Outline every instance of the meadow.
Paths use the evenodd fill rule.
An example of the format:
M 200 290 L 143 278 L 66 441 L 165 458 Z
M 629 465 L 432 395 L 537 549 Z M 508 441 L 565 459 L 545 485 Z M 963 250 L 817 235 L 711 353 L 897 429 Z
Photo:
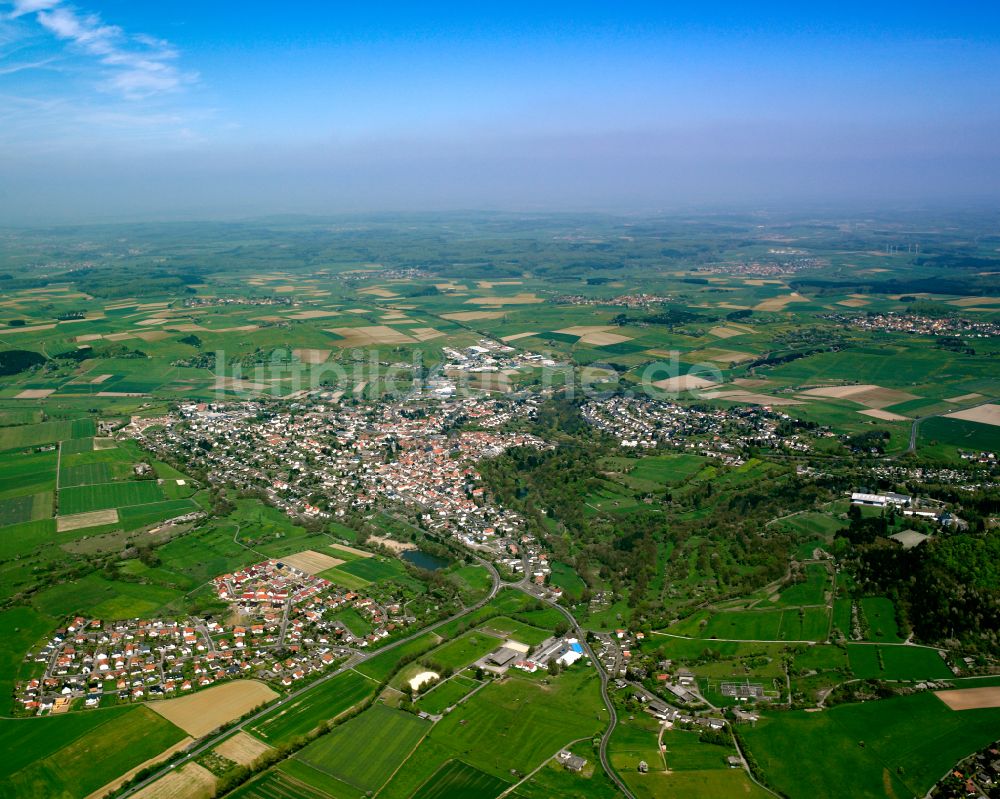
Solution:
M 420 697 L 416 704 L 420 710 L 433 714 L 440 714 L 448 707 L 453 706 L 481 683 L 463 676 L 457 675 L 441 682 Z
M 162 752 L 185 737 L 183 732 L 145 707 L 91 711 L 85 714 L 1 722 L 0 737 L 8 739 L 4 749 L 8 754 L 1 773 L 13 795 L 63 797 L 82 799 L 131 769 Z M 121 741 L 129 741 L 129 746 L 122 746 Z
M 297 759 L 346 783 L 363 792 L 378 790 L 415 749 L 432 725 L 414 715 L 377 703 L 366 711 L 313 742 L 296 754 Z
M 510 768 L 525 774 L 570 741 L 591 736 L 606 726 L 606 712 L 602 707 L 596 677 L 592 669 L 572 668 L 546 686 L 536 677 L 510 676 L 501 683 L 490 683 L 435 725 L 418 749 L 379 794 L 387 799 L 409 796 L 429 779 L 446 761 L 456 759 L 506 782 L 512 780 Z
M 423 785 L 413 795 L 415 799 L 489 799 L 498 795 L 507 787 L 506 783 L 463 762 L 452 759 L 445 764 Z
M 249 731 L 272 746 L 288 742 L 308 733 L 326 721 L 334 718 L 374 695 L 377 686 L 373 681 L 354 671 L 347 671 L 339 675 L 316 685 L 300 697 L 273 710 L 253 724 Z
M 994 740 L 1000 724 L 1000 709 L 953 711 L 930 692 L 859 704 L 839 705 L 819 713 L 796 711 L 767 713 L 755 727 L 740 727 L 740 735 L 772 785 L 792 799 L 830 795 L 832 785 L 839 795 L 884 799 L 890 787 L 896 796 L 922 795 L 959 759 Z M 805 763 L 822 764 L 822 768 L 802 768 Z

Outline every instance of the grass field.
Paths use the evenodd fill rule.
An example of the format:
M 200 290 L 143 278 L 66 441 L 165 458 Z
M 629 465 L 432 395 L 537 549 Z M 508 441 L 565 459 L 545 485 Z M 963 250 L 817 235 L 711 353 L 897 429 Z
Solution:
M 891 600 L 883 597 L 865 597 L 860 600 L 860 607 L 868 626 L 868 640 L 883 642 L 897 643 L 903 640 L 899 634 L 895 614 L 895 609 Z
M 27 455 L 20 453 L 0 456 L 0 499 L 54 490 L 56 477 L 57 452 L 52 451 Z
M 69 515 L 97 510 L 156 503 L 164 500 L 164 495 L 155 481 L 135 481 L 131 482 L 109 483 L 93 485 L 83 485 L 60 489 L 58 497 L 60 515 Z
M 531 646 L 538 645 L 551 636 L 553 631 L 531 626 L 505 616 L 493 617 L 481 625 L 480 628 L 502 634 L 509 638 Z
M 703 627 L 698 621 L 698 615 L 670 628 L 670 632 L 706 639 L 714 638 L 739 640 L 788 641 L 799 640 L 826 640 L 829 615 L 824 608 L 806 608 L 801 610 L 725 611 L 708 616 L 707 623 Z
M 95 435 L 94 421 L 89 418 L 69 421 L 50 421 L 27 425 L 0 428 L 0 451 L 30 447 L 56 442 L 66 439 L 79 438 Z
M 334 572 L 344 573 L 358 577 L 369 582 L 375 582 L 405 575 L 405 567 L 397 560 L 378 557 L 374 558 L 359 558 L 331 569 L 325 573 Z
M 414 749 L 431 728 L 431 723 L 412 715 L 377 703 L 363 713 L 310 744 L 295 756 L 307 764 L 363 791 L 377 791 Z
M 250 731 L 268 744 L 277 745 L 306 734 L 328 719 L 332 719 L 373 695 L 376 688 L 375 683 L 354 671 L 349 671 L 315 686 L 296 700 L 276 709 L 254 724 Z
M 414 799 L 489 799 L 496 796 L 504 790 L 506 783 L 463 762 L 456 760 L 451 760 L 444 765 L 422 786 L 414 794 Z
M 830 586 L 831 580 L 829 572 L 824 566 L 817 564 L 810 564 L 806 569 L 804 581 L 793 585 L 781 592 L 780 596 L 775 605 L 779 607 L 784 607 L 804 605 L 818 605 L 823 603 L 826 589 Z
M 15 796 L 85 797 L 134 767 L 157 755 L 185 737 L 183 732 L 145 707 L 132 707 L 87 713 L 83 715 L 1 722 L 0 740 L 7 738 L 4 749 L 7 754 L 0 775 L 5 777 L 7 787 Z
M 500 646 L 502 642 L 494 637 L 483 633 L 469 632 L 422 656 L 421 661 L 431 662 L 444 668 L 450 668 L 456 671 L 472 663 Z
M 291 768 L 285 768 L 294 764 L 299 765 L 304 769 L 308 768 L 292 760 L 277 769 L 271 769 L 258 778 L 242 786 L 230 795 L 234 799 L 325 799 L 329 796 L 333 796 L 337 799 L 355 799 L 348 794 L 342 795 L 324 792 L 312 787 L 302 779 L 304 775 Z
M 461 676 L 455 676 L 438 684 L 431 690 L 420 698 L 416 704 L 422 710 L 432 714 L 441 714 L 446 708 L 454 705 L 476 687 L 480 684 L 474 680 Z
M 606 727 L 607 715 L 600 700 L 599 685 L 593 670 L 580 667 L 568 670 L 547 685 L 542 684 L 542 678 L 510 676 L 502 683 L 490 683 L 438 723 L 418 749 L 381 793 L 387 799 L 409 796 L 428 780 L 447 760 L 457 759 L 504 781 L 511 781 L 510 769 L 526 774 L 570 741 L 591 736 Z
M 856 678 L 867 679 L 908 680 L 947 679 L 953 676 L 945 661 L 938 655 L 936 650 L 919 647 L 887 646 L 847 643 L 847 649 L 850 666 Z
M 588 765 L 581 773 L 573 773 L 557 762 L 551 761 L 512 794 L 517 799 L 551 799 L 556 796 L 562 799 L 618 799 L 621 795 L 610 780 L 598 766 Z M 594 755 L 584 749 L 580 753 L 593 763 Z
M 113 478 L 109 464 L 104 462 L 97 462 L 93 463 L 87 463 L 75 466 L 64 466 L 60 469 L 59 480 L 60 488 L 64 488 L 110 482 Z
M 840 705 L 819 713 L 796 711 L 770 714 L 753 728 L 743 727 L 740 731 L 751 753 L 773 786 L 793 799 L 832 796 L 873 797 L 898 796 L 921 796 L 958 760 L 995 739 L 1000 725 L 1000 709 L 953 711 L 931 693 L 920 694 L 852 705 Z M 823 764 L 814 769 L 803 764 Z
M 4 527 L 28 522 L 37 521 L 51 517 L 53 496 L 52 492 L 42 492 L 40 493 L 0 500 L 0 527 Z
M 376 681 L 386 680 L 395 671 L 400 658 L 406 655 L 421 655 L 431 650 L 440 642 L 440 638 L 432 633 L 427 633 L 409 642 L 382 653 L 359 665 L 356 670 Z

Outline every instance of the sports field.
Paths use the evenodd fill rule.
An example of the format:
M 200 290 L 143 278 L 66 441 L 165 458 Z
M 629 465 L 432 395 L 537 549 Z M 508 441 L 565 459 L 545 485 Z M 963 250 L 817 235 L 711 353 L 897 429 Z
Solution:
M 318 739 L 299 752 L 296 757 L 311 766 L 355 787 L 362 792 L 378 790 L 409 755 L 431 728 L 431 723 L 413 715 L 377 703 L 363 713 Z

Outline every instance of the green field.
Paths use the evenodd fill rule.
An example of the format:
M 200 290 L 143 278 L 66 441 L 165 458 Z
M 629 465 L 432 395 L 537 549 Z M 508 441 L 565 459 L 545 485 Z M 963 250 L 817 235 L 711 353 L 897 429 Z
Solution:
M 400 561 L 396 560 L 377 557 L 371 558 L 359 558 L 335 567 L 329 571 L 349 574 L 369 582 L 375 582 L 401 576 L 406 574 L 405 568 Z
M 94 436 L 95 428 L 93 420 L 89 419 L 79 419 L 70 421 L 51 421 L 35 424 L 0 428 L 0 451 L 30 447 L 56 442 L 66 439 Z
M 739 729 L 750 751 L 771 784 L 792 799 L 834 796 L 885 798 L 890 788 L 896 796 L 921 796 L 958 760 L 996 739 L 1000 723 L 1000 709 L 952 711 L 930 692 L 910 696 L 834 707 L 819 713 L 796 711 L 767 714 L 756 726 Z M 821 768 L 802 767 L 809 763 L 822 764 Z
M 529 625 L 505 616 L 493 617 L 479 626 L 483 629 L 499 633 L 513 640 L 532 646 L 538 645 L 552 636 L 552 631 Z
M 135 766 L 159 754 L 185 736 L 184 732 L 144 706 L 90 712 L 85 714 L 1 722 L 0 740 L 5 740 L 4 749 L 7 755 L 0 773 L 12 795 L 78 798 L 85 797 Z
M 447 760 L 458 759 L 501 780 L 511 781 L 511 768 L 525 775 L 573 739 L 589 737 L 606 727 L 607 713 L 602 706 L 596 676 L 592 669 L 569 669 L 548 685 L 543 685 L 540 678 L 510 675 L 501 683 L 490 683 L 435 725 L 414 756 L 408 760 L 380 795 L 388 799 L 409 796 L 428 780 Z
M 421 657 L 422 661 L 436 664 L 444 668 L 458 670 L 472 663 L 500 646 L 502 641 L 485 633 L 469 632 L 449 642 Z
M 342 794 L 330 793 L 311 787 L 307 780 L 314 777 L 315 771 L 294 760 L 288 760 L 277 768 L 269 770 L 257 778 L 239 788 L 230 795 L 234 799 L 326 799 L 330 796 L 340 799 L 356 799 L 360 794 Z M 321 779 L 326 775 L 318 774 Z M 296 764 L 300 769 L 295 769 Z
M 705 626 L 698 623 L 699 618 L 705 618 L 703 614 L 684 621 L 670 628 L 669 632 L 705 639 L 760 640 L 765 641 L 826 640 L 829 615 L 824 608 L 805 608 L 801 610 L 727 611 L 709 615 Z
M 113 478 L 109 464 L 101 462 L 83 464 L 75 466 L 62 466 L 60 470 L 59 479 L 60 488 L 64 488 L 110 482 Z
M 53 495 L 51 491 L 0 500 L 0 527 L 3 527 L 50 518 L 52 514 L 52 507 Z
M 54 490 L 56 477 L 57 452 L 51 451 L 27 455 L 19 453 L 0 456 L 0 499 Z
M 380 681 L 385 680 L 395 671 L 400 658 L 406 655 L 421 655 L 431 650 L 440 642 L 440 638 L 432 633 L 427 633 L 413 640 L 376 655 L 369 660 L 359 665 L 356 670 L 374 680 Z
M 411 753 L 431 727 L 430 723 L 410 714 L 377 703 L 363 713 L 318 739 L 296 754 L 297 758 L 309 765 L 355 787 L 362 792 L 378 790 Z
M 496 796 L 504 790 L 506 783 L 467 764 L 457 760 L 451 760 L 444 765 L 422 786 L 413 795 L 414 799 L 489 799 Z
M 936 443 L 947 445 L 967 450 L 982 451 L 1000 451 L 1000 427 L 963 420 L 941 417 L 934 417 L 921 422 L 919 429 L 919 447 L 932 446 Z
M 847 643 L 847 650 L 851 669 L 857 678 L 868 679 L 908 680 L 947 679 L 953 676 L 945 661 L 938 655 L 936 650 L 920 647 L 898 646 L 883 646 Z
M 250 731 L 262 740 L 272 745 L 284 743 L 308 733 L 325 721 L 332 719 L 375 694 L 376 684 L 354 671 L 348 671 L 315 686 L 293 701 L 274 710 L 255 723 Z
M 860 600 L 860 609 L 868 625 L 868 640 L 883 642 L 897 643 L 904 640 L 900 637 L 895 616 L 895 609 L 891 600 L 881 597 L 865 597 Z
M 781 592 L 779 598 L 775 604 L 780 607 L 807 605 L 818 605 L 823 603 L 825 592 L 830 586 L 831 580 L 829 572 L 824 566 L 817 564 L 811 564 L 806 567 L 804 581 L 793 585 Z
M 474 680 L 461 676 L 456 676 L 439 683 L 432 689 L 420 697 L 416 704 L 420 710 L 433 714 L 440 714 L 448 707 L 454 705 L 472 690 L 480 684 Z
M 84 485 L 61 489 L 58 493 L 59 511 L 60 515 L 70 515 L 97 510 L 156 503 L 164 500 L 164 495 L 155 481 L 136 481 L 132 482 L 108 483 L 93 485 Z

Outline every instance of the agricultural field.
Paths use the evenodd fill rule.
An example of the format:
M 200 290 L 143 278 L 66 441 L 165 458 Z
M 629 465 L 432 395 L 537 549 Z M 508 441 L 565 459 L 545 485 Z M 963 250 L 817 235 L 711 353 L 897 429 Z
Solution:
M 5 759 L 2 776 L 14 796 L 62 796 L 81 799 L 100 789 L 134 767 L 160 754 L 186 737 L 181 730 L 144 707 L 94 711 L 84 714 L 52 718 L 5 721 L 0 726 L 0 738 L 7 738 L 8 745 L 3 748 L 12 756 Z M 128 741 L 128 746 L 121 746 L 122 741 Z
M 488 684 L 437 724 L 417 750 L 382 791 L 385 797 L 409 796 L 449 760 L 457 760 L 504 781 L 511 781 L 510 768 L 526 774 L 569 742 L 581 738 L 587 738 L 605 726 L 607 714 L 601 703 L 594 670 L 581 668 L 569 669 L 545 687 L 537 677 L 510 676 L 501 683 Z
M 288 742 L 313 730 L 325 721 L 333 719 L 374 695 L 377 685 L 373 682 L 355 671 L 347 671 L 313 687 L 299 698 L 276 709 L 255 722 L 250 732 L 272 746 Z
M 420 710 L 433 714 L 440 714 L 447 708 L 454 705 L 480 685 L 476 680 L 457 675 L 439 683 L 420 697 L 416 704 Z
M 506 787 L 506 783 L 467 764 L 457 760 L 450 760 L 423 785 L 413 795 L 422 799 L 485 799 L 497 796 Z
M 742 727 L 739 733 L 770 783 L 792 799 L 830 795 L 830 786 L 838 786 L 837 793 L 860 797 L 885 797 L 889 786 L 897 796 L 911 795 L 922 796 L 957 760 L 994 740 L 1000 719 L 999 709 L 953 711 L 931 692 L 859 704 L 839 705 L 819 713 L 796 711 L 768 714 L 754 727 Z M 800 764 L 822 758 L 824 769 L 803 769 Z
M 318 770 L 328 774 L 362 792 L 377 791 L 410 755 L 430 729 L 432 724 L 413 715 L 377 703 L 369 709 L 312 743 L 296 754 L 296 758 Z
M 883 646 L 855 643 L 846 644 L 850 668 L 856 677 L 862 679 L 911 680 L 947 679 L 953 676 L 945 661 L 939 656 L 937 650 L 921 647 L 897 646 Z

